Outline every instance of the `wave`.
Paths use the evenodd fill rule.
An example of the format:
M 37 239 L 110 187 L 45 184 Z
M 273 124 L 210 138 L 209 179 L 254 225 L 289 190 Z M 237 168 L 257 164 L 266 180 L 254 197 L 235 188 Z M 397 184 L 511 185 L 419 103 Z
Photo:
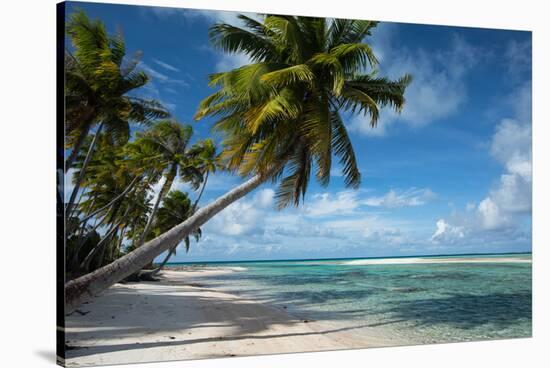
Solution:
M 226 270 L 238 272 L 242 271 L 246 271 L 249 270 L 245 267 L 239 266 L 224 266 L 219 268 Z
M 478 257 L 474 258 L 405 258 L 371 259 L 355 260 L 342 262 L 341 265 L 357 266 L 362 265 L 380 265 L 403 264 L 432 264 L 455 263 L 531 263 L 530 259 L 511 257 L 487 258 Z

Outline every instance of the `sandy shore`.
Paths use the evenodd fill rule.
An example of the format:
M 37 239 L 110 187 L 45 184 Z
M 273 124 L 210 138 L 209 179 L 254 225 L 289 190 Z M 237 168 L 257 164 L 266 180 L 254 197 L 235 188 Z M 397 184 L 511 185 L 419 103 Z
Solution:
M 378 327 L 337 324 L 326 321 L 304 321 L 272 306 L 249 300 L 208 287 L 208 277 L 227 272 L 240 272 L 232 269 L 204 270 L 198 269 L 185 271 L 163 271 L 163 281 L 121 284 L 115 285 L 93 301 L 82 306 L 79 310 L 85 314 L 74 313 L 66 319 L 66 340 L 70 348 L 67 352 L 67 366 L 78 366 L 193 359 L 220 357 L 374 347 L 400 344 L 398 340 L 379 334 Z

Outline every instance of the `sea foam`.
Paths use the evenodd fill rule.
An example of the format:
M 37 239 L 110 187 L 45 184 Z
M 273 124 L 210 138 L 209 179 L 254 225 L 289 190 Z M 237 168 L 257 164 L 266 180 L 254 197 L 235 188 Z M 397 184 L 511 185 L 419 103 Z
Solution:
M 497 258 L 484 258 L 480 257 L 472 258 L 460 258 L 398 258 L 376 259 L 366 259 L 347 261 L 340 264 L 345 265 L 355 266 L 362 265 L 377 265 L 384 264 L 382 265 L 401 264 L 431 264 L 454 263 L 531 263 L 530 259 L 510 257 L 504 258 L 499 257 Z

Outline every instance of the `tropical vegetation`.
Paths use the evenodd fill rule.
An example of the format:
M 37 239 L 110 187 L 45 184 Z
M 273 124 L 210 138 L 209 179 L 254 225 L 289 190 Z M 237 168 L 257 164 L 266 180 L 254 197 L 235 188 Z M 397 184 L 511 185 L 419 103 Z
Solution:
M 346 187 L 358 188 L 362 177 L 342 114 L 363 114 L 376 127 L 381 108 L 388 107 L 400 111 L 405 105 L 404 92 L 411 79 L 408 74 L 394 80 L 378 75 L 378 62 L 367 40 L 378 23 L 369 21 L 266 15 L 257 20 L 240 14 L 241 27 L 220 23 L 211 27 L 210 36 L 213 46 L 228 53 L 246 54 L 251 63 L 235 69 L 210 75 L 209 84 L 215 91 L 198 105 L 195 120 L 214 117 L 213 130 L 223 136 L 219 156 L 212 140 L 206 140 L 190 145 L 192 129 L 162 115 L 160 104 L 149 101 L 141 105 L 143 109 L 155 106 L 156 114 L 143 113 L 148 119 L 137 119 L 127 104 L 126 115 L 111 123 L 110 115 L 98 115 L 92 120 L 97 127 L 94 135 L 86 124 L 84 111 L 67 125 L 80 127 L 75 137 L 86 134 L 80 149 L 75 138 L 72 148 L 80 151 L 75 160 L 75 184 L 83 186 L 82 199 L 74 204 L 77 209 L 73 215 L 69 207 L 67 224 L 71 231 L 71 257 L 81 273 L 65 284 L 66 307 L 67 312 L 117 282 L 137 273 L 166 251 L 165 264 L 183 240 L 188 250 L 191 237 L 200 238 L 200 227 L 215 215 L 265 182 L 277 185 L 276 198 L 279 209 L 303 202 L 312 175 L 322 185 L 328 185 L 334 159 L 341 168 Z M 197 204 L 204 190 L 209 173 L 221 168 L 244 178 L 242 183 L 200 209 Z M 193 205 L 187 193 L 170 190 L 177 177 L 200 191 Z M 76 50 L 89 46 L 70 26 L 68 31 Z M 98 68 L 86 85 L 102 79 L 104 65 L 98 62 L 90 68 Z M 152 125 L 130 138 L 129 123 Z M 112 92 L 103 101 L 113 100 L 114 111 L 119 112 L 120 94 Z M 151 206 L 152 187 L 162 181 L 162 188 Z M 79 95 L 75 89 L 68 96 Z M 100 132 L 101 126 L 110 127 Z

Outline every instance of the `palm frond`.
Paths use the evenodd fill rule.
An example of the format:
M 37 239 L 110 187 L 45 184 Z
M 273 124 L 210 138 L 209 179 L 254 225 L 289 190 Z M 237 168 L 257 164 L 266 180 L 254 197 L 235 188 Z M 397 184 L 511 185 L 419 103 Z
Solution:
M 361 175 L 358 169 L 354 149 L 348 136 L 346 128 L 338 112 L 333 110 L 331 113 L 332 137 L 332 145 L 334 149 L 334 154 L 339 158 L 342 169 L 342 172 L 346 186 L 355 188 L 359 187 L 361 180 Z

